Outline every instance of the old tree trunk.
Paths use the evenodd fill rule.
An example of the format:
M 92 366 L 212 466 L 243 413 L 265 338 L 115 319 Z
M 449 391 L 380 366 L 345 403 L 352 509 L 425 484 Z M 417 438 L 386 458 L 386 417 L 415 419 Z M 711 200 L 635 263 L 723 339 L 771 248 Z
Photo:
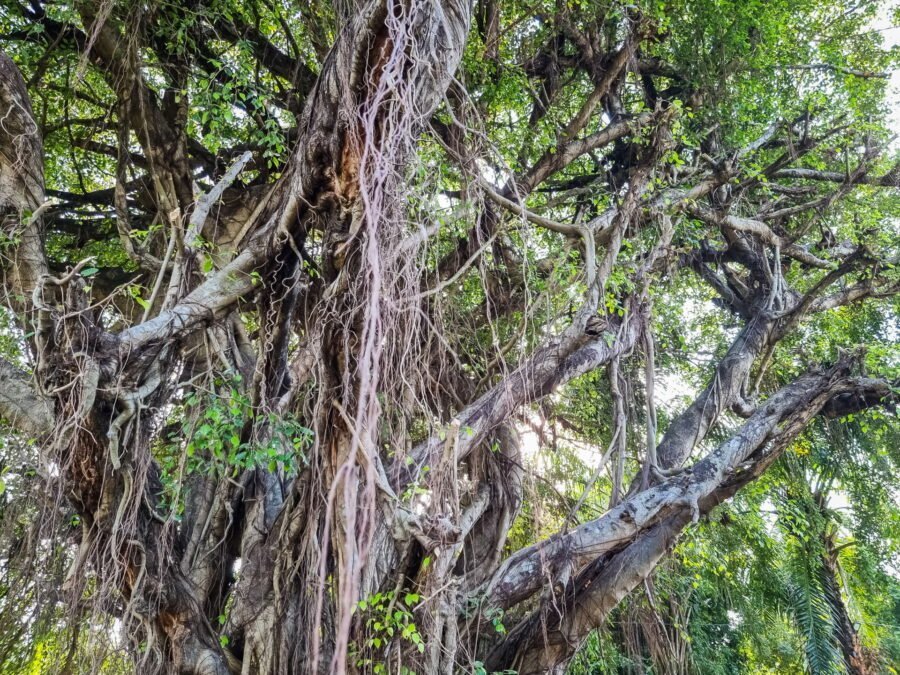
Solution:
M 3 8 L 0 62 L 0 203 L 4 313 L 0 337 L 0 413 L 5 443 L 20 450 L 9 485 L 23 500 L 12 515 L 21 549 L 1 561 L 28 581 L 16 602 L 70 627 L 57 668 L 67 673 L 111 668 L 103 650 L 122 649 L 125 667 L 142 673 L 471 672 L 557 673 L 624 597 L 646 580 L 686 528 L 763 474 L 813 422 L 896 404 L 890 374 L 866 369 L 858 335 L 810 339 L 835 312 L 883 310 L 897 293 L 896 189 L 899 172 L 878 144 L 879 73 L 784 63 L 751 39 L 717 46 L 735 78 L 688 58 L 707 18 L 636 5 L 527 9 L 493 0 L 347 3 L 34 2 Z M 545 526 L 537 539 L 511 538 L 530 482 L 523 432 L 551 453 L 561 428 L 609 462 L 607 504 Z M 687 296 L 718 340 L 700 370 L 693 401 L 658 414 L 654 385 L 693 349 L 688 334 L 674 347 L 667 327 Z M 739 75 L 752 62 L 795 96 L 759 85 L 755 120 Z M 560 401 L 592 389 L 593 428 L 571 422 Z M 837 91 L 828 102 L 800 102 L 795 92 L 820 87 Z M 882 216 L 860 216 L 867 199 Z

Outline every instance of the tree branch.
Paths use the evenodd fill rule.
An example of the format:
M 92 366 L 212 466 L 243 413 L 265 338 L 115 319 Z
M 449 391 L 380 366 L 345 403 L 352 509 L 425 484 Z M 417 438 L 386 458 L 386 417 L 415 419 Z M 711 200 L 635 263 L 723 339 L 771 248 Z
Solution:
M 50 432 L 54 425 L 54 415 L 50 403 L 38 394 L 29 376 L 17 369 L 5 360 L 0 359 L 0 417 L 12 427 L 32 437 L 39 436 Z
M 769 465 L 818 413 L 825 413 L 835 402 L 851 396 L 853 410 L 883 403 L 890 392 L 890 385 L 882 380 L 847 377 L 854 358 L 846 358 L 824 372 L 806 374 L 771 396 L 735 434 L 688 471 L 632 497 L 604 515 L 564 535 L 558 535 L 519 552 L 506 561 L 487 588 L 486 607 L 509 607 L 532 595 L 549 579 L 554 580 L 563 566 L 580 571 L 555 604 L 563 610 L 548 614 L 542 608 L 523 621 L 491 655 L 487 662 L 491 670 L 513 667 L 523 674 L 545 673 L 567 660 L 583 640 L 635 586 L 651 572 L 685 526 L 733 494 L 741 486 L 761 474 L 761 470 L 748 472 L 744 463 Z

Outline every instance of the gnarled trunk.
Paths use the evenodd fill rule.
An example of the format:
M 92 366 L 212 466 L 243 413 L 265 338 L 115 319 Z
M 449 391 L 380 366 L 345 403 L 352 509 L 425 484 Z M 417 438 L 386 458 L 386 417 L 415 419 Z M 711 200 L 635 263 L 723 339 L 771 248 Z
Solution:
M 775 346 L 808 316 L 900 289 L 862 246 L 843 259 L 819 259 L 770 220 L 769 179 L 836 180 L 787 167 L 816 144 L 801 124 L 777 125 L 743 148 L 690 148 L 702 160 L 680 173 L 672 167 L 681 107 L 659 97 L 653 76 L 690 95 L 688 82 L 660 64 L 641 62 L 640 45 L 665 38 L 634 8 L 597 19 L 602 29 L 581 31 L 561 9 L 556 46 L 521 66 L 547 80 L 530 119 L 541 123 L 558 89 L 560 62 L 584 75 L 590 90 L 550 146 L 531 162 L 531 138 L 519 150 L 520 172 L 494 165 L 467 124 L 490 97 L 469 101 L 455 73 L 464 56 L 472 9 L 466 0 L 373 0 L 335 10 L 336 38 L 317 75 L 254 27 L 200 4 L 182 27 L 192 46 L 160 60 L 170 91 L 158 92 L 140 40 L 164 53 L 158 24 L 184 18 L 176 5 L 114 11 L 114 3 L 77 2 L 83 31 L 31 9 L 44 40 L 68 44 L 93 65 L 116 104 L 115 188 L 80 198 L 111 201 L 121 245 L 151 294 L 114 329 L 88 289 L 90 258 L 54 275 L 44 249 L 46 208 L 41 139 L 24 83 L 13 62 L 0 54 L 0 219 L 10 241 L 7 291 L 35 365 L 31 376 L 0 359 L 0 417 L 37 441 L 47 484 L 64 495 L 81 528 L 63 591 L 67 601 L 117 618 L 139 672 L 215 675 L 394 671 L 451 674 L 480 661 L 487 670 L 561 674 L 575 650 L 625 597 L 649 577 L 686 527 L 763 473 L 817 415 L 836 417 L 896 400 L 891 382 L 859 374 L 858 354 L 780 381 L 758 397 Z M 545 403 L 576 379 L 608 367 L 612 439 L 601 463 L 616 461 L 610 509 L 514 552 L 508 538 L 525 496 L 520 414 L 528 405 Z M 282 93 L 295 120 L 292 151 L 276 180 L 256 148 L 235 147 L 228 171 L 190 134 L 186 100 L 193 65 L 213 65 L 212 40 L 237 43 L 290 88 Z M 701 391 L 657 438 L 653 298 L 679 268 L 694 270 L 739 327 Z M 479 259 L 491 259 L 469 327 L 475 334 L 521 313 L 489 360 L 458 352 L 468 336 L 449 343 L 441 333 L 445 298 Z M 525 207 L 524 198 L 592 153 L 611 190 L 564 223 Z M 554 265 L 541 241 L 521 256 L 516 241 L 529 238 L 503 221 L 507 210 L 548 237 L 565 236 L 564 257 L 580 267 L 542 327 L 531 331 L 530 283 L 545 285 Z M 646 438 L 628 491 L 625 472 L 629 420 L 624 365 L 643 359 Z M 476 212 L 465 235 L 442 232 L 442 223 L 407 221 L 451 196 Z M 413 169 L 428 174 L 436 164 L 412 160 L 443 152 L 460 188 L 422 198 Z M 834 606 L 848 668 L 865 673 L 857 638 L 837 591 Z M 500 5 L 489 1 L 478 8 L 485 55 L 499 60 Z M 150 222 L 166 231 L 139 244 L 128 219 L 135 203 L 149 204 Z M 887 177 L 866 177 L 867 152 L 842 185 L 886 186 Z M 791 149 L 751 174 L 741 163 L 763 149 Z M 706 231 L 696 248 L 676 229 L 686 213 Z M 708 440 L 729 411 L 744 419 L 714 444 Z M 630 115 L 623 103 L 639 81 L 647 106 Z M 739 191 L 753 218 L 731 214 L 730 186 Z M 792 263 L 803 268 L 802 293 L 788 286 Z M 317 51 L 328 32 L 308 19 Z M 580 176 L 564 189 L 582 190 L 598 178 Z M 130 163 L 141 163 L 147 173 L 128 181 Z M 255 170 L 254 186 L 240 186 L 239 175 Z M 201 173 L 214 185 L 203 194 L 196 184 Z M 434 147 L 418 145 L 428 127 Z M 835 585 L 834 558 L 825 563 Z

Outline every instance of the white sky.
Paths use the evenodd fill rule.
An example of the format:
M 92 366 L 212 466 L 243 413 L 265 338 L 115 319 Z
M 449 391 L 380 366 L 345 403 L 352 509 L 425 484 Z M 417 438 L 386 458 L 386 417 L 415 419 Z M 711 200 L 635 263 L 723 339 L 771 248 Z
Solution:
M 891 3 L 892 7 L 887 4 L 872 27 L 883 35 L 885 50 L 900 45 L 900 26 L 893 24 L 891 15 L 894 8 L 898 7 L 897 3 Z M 893 143 L 894 150 L 900 148 L 900 70 L 894 70 L 891 76 L 888 101 L 892 103 L 891 127 L 897 135 Z

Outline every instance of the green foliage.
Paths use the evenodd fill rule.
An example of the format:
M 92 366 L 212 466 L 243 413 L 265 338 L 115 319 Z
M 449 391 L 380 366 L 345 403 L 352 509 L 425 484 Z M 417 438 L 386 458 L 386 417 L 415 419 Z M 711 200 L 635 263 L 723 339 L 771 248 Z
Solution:
M 868 412 L 865 425 L 881 424 L 881 433 L 863 433 L 860 417 L 849 423 L 832 422 L 813 426 L 769 475 L 714 512 L 678 542 L 674 557 L 658 568 L 653 577 L 657 607 L 678 607 L 686 610 L 691 662 L 698 673 L 723 674 L 846 673 L 838 640 L 839 619 L 834 612 L 839 602 L 857 627 L 863 652 L 887 673 L 896 664 L 900 584 L 895 571 L 900 533 L 896 524 L 900 508 L 891 493 L 897 468 L 896 425 Z M 622 672 L 634 667 L 633 658 L 623 654 L 621 625 L 635 620 L 624 606 L 602 630 L 592 637 L 568 667 L 571 674 Z M 835 557 L 837 575 L 831 580 L 825 563 L 828 556 Z M 659 620 L 673 630 L 679 620 L 663 612 Z M 648 651 L 639 657 L 652 670 Z
M 476 129 L 464 138 L 485 156 L 479 171 L 498 185 L 554 153 L 561 133 L 597 84 L 573 63 L 578 53 L 570 34 L 603 30 L 638 9 L 653 28 L 634 61 L 660 59 L 678 76 L 658 78 L 660 95 L 677 114 L 669 148 L 649 195 L 659 195 L 669 175 L 703 168 L 716 147 L 743 147 L 770 125 L 813 113 L 809 133 L 834 141 L 800 154 L 797 167 L 843 172 L 865 142 L 882 143 L 891 135 L 886 79 L 854 76 L 847 71 L 888 72 L 900 63 L 900 51 L 885 49 L 871 23 L 885 3 L 808 0 L 536 0 L 502 0 L 502 30 L 490 46 L 485 31 L 472 28 L 459 74 Z M 703 674 L 839 672 L 834 606 L 841 601 L 860 628 L 860 641 L 887 673 L 900 662 L 900 516 L 896 484 L 900 469 L 900 429 L 886 411 L 872 411 L 813 428 L 774 471 L 687 532 L 653 577 L 658 622 L 689 645 L 691 666 Z M 256 159 L 235 187 L 265 189 L 284 171 L 299 126 L 308 84 L 326 61 L 347 3 L 216 0 L 201 3 L 116 1 L 108 19 L 120 31 L 141 36 L 142 73 L 167 116 L 186 129 L 191 177 L 204 192 L 242 149 L 251 148 Z M 54 272 L 90 255 L 96 259 L 81 275 L 111 300 L 98 309 L 105 319 L 127 321 L 127 302 L 147 311 L 156 273 L 145 274 L 123 245 L 122 225 L 134 243 L 161 257 L 170 232 L 150 189 L 128 192 L 129 223 L 119 223 L 113 206 L 98 195 L 117 182 L 120 110 L 112 83 L 79 54 L 71 40 L 45 34 L 53 21 L 84 29 L 77 2 L 42 3 L 49 21 L 29 21 L 25 4 L 0 5 L 0 36 L 25 35 L 2 44 L 24 71 L 43 134 L 46 186 L 57 201 L 79 197 L 47 220 L 46 251 Z M 423 134 L 407 169 L 409 232 L 430 228 L 422 265 L 432 270 L 463 243 L 484 247 L 483 253 L 435 296 L 440 334 L 466 386 L 482 392 L 569 323 L 585 291 L 582 242 L 499 214 L 495 240 L 480 240 L 482 204 L 464 197 L 473 186 L 434 135 Z M 163 506 L 179 517 L 192 476 L 230 480 L 249 469 L 293 477 L 304 467 L 313 436 L 304 419 L 256 410 L 240 378 L 218 378 L 205 389 L 181 383 L 175 404 L 159 413 L 163 432 L 152 449 L 161 471 Z M 508 553 L 605 512 L 613 490 L 608 466 L 597 472 L 597 459 L 613 438 L 611 401 L 604 373 L 590 372 L 523 412 L 517 423 L 530 434 L 527 448 L 524 504 L 505 541 Z M 688 268 L 687 255 L 716 245 L 717 229 L 685 212 L 673 219 L 673 268 L 650 288 L 657 357 L 660 432 L 707 381 L 741 324 Z M 759 387 L 764 393 L 853 345 L 867 345 L 864 368 L 889 378 L 900 377 L 899 301 L 880 299 L 811 316 L 776 347 Z M 852 245 L 865 244 L 883 262 L 845 276 L 843 288 L 879 277 L 898 281 L 898 192 L 858 185 L 839 202 L 775 223 L 780 232 L 803 232 L 796 244 L 820 254 L 825 233 Z M 647 143 L 648 132 L 637 132 L 620 144 L 580 156 L 526 197 L 527 209 L 562 223 L 592 217 L 622 199 L 621 185 L 609 185 L 613 155 Z M 362 599 L 355 611 L 367 638 L 355 647 L 358 666 L 395 673 L 390 649 L 426 649 L 415 615 L 422 597 L 392 591 Z M 53 611 L 23 628 L 14 592 L 21 584 L 13 577 L 0 580 L 0 673 L 43 672 L 60 661 L 67 643 Z M 640 598 L 592 636 L 570 665 L 571 674 L 658 671 L 644 635 L 630 651 L 624 630 L 648 604 Z M 14 525 L 7 542 L 25 538 L 24 522 L 37 516 L 14 510 L 33 481 L 34 447 L 0 436 L 0 503 Z M 647 242 L 658 235 L 650 226 L 630 235 L 603 291 L 598 319 L 621 317 Z M 629 383 L 625 485 L 639 470 L 645 414 L 640 368 L 622 362 Z M 615 117 L 649 110 L 637 71 L 625 73 L 619 110 L 599 109 L 580 134 L 594 134 Z M 298 66 L 289 78 L 261 65 L 250 35 L 225 39 L 230 24 L 251 27 Z M 774 144 L 743 160 L 733 186 L 757 179 L 774 204 L 782 196 L 762 171 L 786 150 Z M 3 308 L 0 312 L 0 355 L 27 369 L 32 359 L 15 316 Z M 125 180 L 145 179 L 140 137 L 127 131 Z M 804 266 L 785 260 L 784 278 L 802 293 L 821 278 Z M 428 417 L 411 421 L 408 442 L 420 442 L 457 401 Z M 838 594 L 825 583 L 827 540 L 840 547 Z M 399 494 L 405 503 L 428 498 L 427 468 Z M 484 617 L 492 638 L 503 635 L 516 617 L 494 612 Z M 220 251 L 201 239 L 199 272 L 214 271 Z M 700 450 L 715 444 L 740 422 L 727 413 Z M 897 160 L 890 152 L 871 160 L 871 175 L 885 175 Z M 836 187 L 795 181 L 813 199 L 827 198 Z M 19 238 L 6 228 L 0 234 L 0 257 L 8 259 Z M 311 286 L 322 285 L 322 269 L 305 258 L 301 269 Z M 529 71 L 540 58 L 553 61 L 553 76 L 542 80 Z M 325 248 L 317 223 L 308 233 L 307 252 Z M 458 111 L 445 104 L 434 119 L 450 126 Z M 261 318 L 247 317 L 247 333 L 257 336 Z M 556 21 L 564 14 L 571 27 L 563 36 Z M 66 548 L 47 556 L 62 567 Z M 613 47 L 624 37 L 615 33 L 603 37 Z M 66 516 L 66 527 L 77 531 L 81 523 Z
M 415 622 L 414 612 L 421 599 L 419 595 L 412 593 L 406 593 L 401 596 L 396 590 L 383 593 L 375 593 L 357 603 L 357 610 L 365 627 L 366 639 L 365 644 L 352 646 L 352 652 L 356 652 L 355 661 L 356 665 L 378 675 L 399 671 L 403 675 L 415 675 L 414 671 L 402 665 L 396 670 L 386 662 L 378 661 L 374 654 L 379 653 L 388 653 L 391 645 L 395 640 L 411 645 L 420 653 L 425 652 L 425 643 Z
M 272 414 L 268 415 L 270 434 L 261 442 L 257 439 L 244 439 L 244 431 L 259 414 L 253 408 L 249 397 L 239 388 L 240 376 L 234 376 L 231 380 L 219 382 L 219 393 L 204 394 L 195 392 L 188 395 L 184 402 L 184 420 L 180 434 L 173 435 L 172 439 L 182 445 L 188 462 L 187 472 L 201 471 L 222 475 L 235 475 L 242 469 L 259 467 L 274 471 L 281 468 L 289 474 L 294 473 L 304 460 L 303 450 L 311 443 L 312 431 L 291 418 Z
M 264 469 L 271 472 L 281 471 L 288 476 L 295 475 L 306 461 L 304 451 L 312 443 L 312 431 L 291 416 L 259 413 L 254 409 L 249 398 L 242 390 L 240 376 L 216 381 L 216 391 L 206 392 L 194 391 L 186 396 L 181 406 L 177 407 L 170 416 L 177 430 L 169 431 L 166 441 L 157 445 L 154 454 L 160 465 L 164 504 L 178 517 L 183 507 L 180 498 L 182 481 L 188 476 L 199 473 L 210 476 L 232 478 L 245 469 Z M 266 435 L 261 438 L 247 437 L 247 430 L 259 419 L 265 420 Z

